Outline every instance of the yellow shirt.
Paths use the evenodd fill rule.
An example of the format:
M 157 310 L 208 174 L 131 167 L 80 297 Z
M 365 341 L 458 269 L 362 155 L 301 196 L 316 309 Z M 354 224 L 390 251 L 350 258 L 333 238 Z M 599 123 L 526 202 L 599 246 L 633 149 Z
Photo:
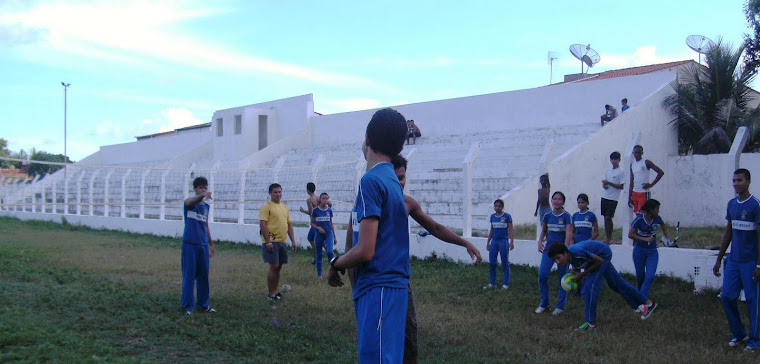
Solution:
M 291 221 L 288 208 L 285 204 L 269 201 L 260 208 L 260 221 L 267 221 L 267 226 L 270 236 L 270 241 L 275 242 L 281 242 L 285 243 L 287 240 L 288 225 Z

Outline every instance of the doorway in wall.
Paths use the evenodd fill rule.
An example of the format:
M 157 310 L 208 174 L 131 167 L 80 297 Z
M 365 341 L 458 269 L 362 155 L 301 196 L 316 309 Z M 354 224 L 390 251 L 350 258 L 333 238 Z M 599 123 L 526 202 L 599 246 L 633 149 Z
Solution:
M 259 115 L 258 125 L 259 147 L 258 149 L 260 150 L 264 149 L 267 145 L 268 140 L 267 137 L 267 123 L 268 115 Z

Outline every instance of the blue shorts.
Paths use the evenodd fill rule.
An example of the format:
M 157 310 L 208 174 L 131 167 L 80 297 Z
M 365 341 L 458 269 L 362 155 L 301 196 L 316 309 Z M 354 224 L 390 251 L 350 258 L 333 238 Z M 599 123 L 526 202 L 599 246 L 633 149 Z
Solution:
M 286 245 L 285 243 L 277 242 L 272 242 L 273 252 L 269 252 L 266 244 L 262 244 L 261 250 L 263 259 L 265 263 L 274 264 L 288 264 L 288 257 Z
M 316 241 L 315 240 L 315 235 L 317 232 L 317 231 L 314 227 L 310 227 L 310 228 L 307 235 L 307 241 L 312 242 Z
M 409 287 L 399 288 L 377 287 L 371 289 L 354 301 L 357 322 L 359 363 L 399 363 L 403 362 L 404 352 L 405 331 Z

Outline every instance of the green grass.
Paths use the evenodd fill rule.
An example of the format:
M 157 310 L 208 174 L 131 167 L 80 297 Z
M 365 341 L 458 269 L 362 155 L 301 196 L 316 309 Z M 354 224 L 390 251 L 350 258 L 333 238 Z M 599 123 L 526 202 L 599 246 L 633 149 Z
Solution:
M 0 362 L 286 362 L 352 363 L 356 361 L 355 321 L 349 288 L 335 289 L 316 279 L 309 252 L 300 250 L 283 270 L 283 282 L 294 286 L 283 301 L 273 305 L 265 299 L 266 265 L 261 262 L 258 246 L 219 242 L 216 257 L 212 259 L 211 298 L 219 313 L 184 316 L 179 308 L 180 281 L 180 240 L 110 231 L 96 231 L 76 226 L 0 218 Z M 488 265 L 473 266 L 432 259 L 412 261 L 413 280 L 419 325 L 420 362 L 478 363 L 483 362 L 643 362 L 736 363 L 757 360 L 725 346 L 730 336 L 721 305 L 714 292 L 693 296 L 693 284 L 667 278 L 657 278 L 651 294 L 662 306 L 649 320 L 642 322 L 618 295 L 603 287 L 599 308 L 600 332 L 577 336 L 572 330 L 583 322 L 583 301 L 571 296 L 563 316 L 537 315 L 532 312 L 538 302 L 536 269 L 513 265 L 510 291 L 483 291 L 481 287 L 487 283 Z

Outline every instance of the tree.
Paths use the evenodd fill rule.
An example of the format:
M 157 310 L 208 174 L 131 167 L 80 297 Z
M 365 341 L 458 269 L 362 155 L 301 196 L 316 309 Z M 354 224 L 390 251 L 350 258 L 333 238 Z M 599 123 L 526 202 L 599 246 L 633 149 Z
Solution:
M 43 178 L 49 173 L 52 173 L 63 168 L 64 166 L 39 163 L 30 163 L 26 173 L 30 176 L 39 175 Z M 33 151 L 29 159 L 31 160 L 49 162 L 55 162 L 62 163 L 65 159 L 67 163 L 73 163 L 69 158 L 64 159 L 64 155 L 60 154 L 53 154 L 42 151 L 37 151 L 33 149 Z
M 0 157 L 10 157 L 11 153 L 11 151 L 7 148 L 8 142 L 5 138 L 0 138 Z M 10 168 L 12 167 L 11 162 L 3 160 L 0 160 L 0 168 Z
M 760 0 L 748 0 L 744 7 L 744 12 L 750 28 L 752 29 L 752 34 L 744 34 L 746 49 L 744 60 L 745 62 L 745 69 L 754 74 L 760 66 Z
M 733 51 L 731 44 L 722 44 L 721 40 L 707 52 L 705 60 L 707 66 L 698 65 L 689 69 L 683 82 L 675 81 L 672 85 L 675 93 L 665 98 L 662 104 L 674 117 L 672 121 L 678 132 L 680 154 L 700 154 L 727 153 L 739 127 L 746 126 L 750 129 L 750 141 L 744 151 L 755 149 L 760 141 L 760 111 L 751 107 L 751 90 L 748 86 L 754 78 L 754 73 L 741 67 L 740 63 L 744 45 Z

